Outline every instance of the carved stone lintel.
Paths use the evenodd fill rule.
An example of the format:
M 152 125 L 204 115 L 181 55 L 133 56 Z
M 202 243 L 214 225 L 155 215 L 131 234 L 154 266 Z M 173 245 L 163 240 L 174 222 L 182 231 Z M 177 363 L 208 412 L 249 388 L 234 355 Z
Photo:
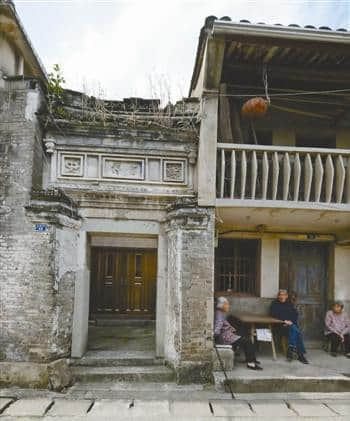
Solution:
M 166 231 L 174 230 L 178 229 L 189 230 L 207 230 L 209 226 L 212 219 L 213 213 L 213 209 L 201 208 L 192 202 L 192 204 L 188 203 L 185 205 L 180 207 L 178 203 L 175 208 L 173 204 L 170 208 L 166 219 L 167 224 L 166 227 Z
M 173 210 L 187 208 L 194 208 L 198 206 L 198 202 L 197 197 L 178 197 L 170 206 L 169 204 L 168 211 L 170 212 Z
M 43 140 L 45 145 L 46 151 L 49 154 L 53 154 L 55 150 L 55 148 L 56 142 L 54 138 L 50 137 Z
M 39 214 L 41 219 L 48 221 L 55 225 L 64 225 L 63 220 L 69 219 L 73 225 L 77 223 L 71 221 L 77 221 L 80 223 L 81 219 L 79 212 L 78 206 L 76 202 L 59 189 L 48 189 L 46 190 L 32 190 L 31 195 L 31 199 L 27 206 L 25 206 L 28 215 L 37 218 Z

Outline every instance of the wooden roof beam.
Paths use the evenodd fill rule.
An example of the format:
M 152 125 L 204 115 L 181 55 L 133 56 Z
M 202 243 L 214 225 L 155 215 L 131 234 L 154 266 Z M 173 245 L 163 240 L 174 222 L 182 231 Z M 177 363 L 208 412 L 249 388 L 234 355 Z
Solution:
M 347 88 L 350 88 L 350 71 L 328 70 L 329 69 L 321 70 L 311 70 L 305 67 L 289 66 L 288 67 L 273 65 L 269 65 L 267 69 L 269 77 L 275 79 L 301 81 L 311 80 L 315 82 L 324 82 L 337 84 L 338 86 L 342 84 L 347 85 Z M 235 64 L 225 64 L 225 68 L 232 74 L 237 74 L 241 72 L 245 74 L 250 74 L 260 76 L 262 71 L 261 67 L 263 63 L 261 65 Z
M 226 43 L 222 40 L 217 40 L 210 38 L 207 42 L 206 58 L 205 63 L 204 89 L 205 90 L 213 91 L 218 91 L 220 86 L 224 57 Z

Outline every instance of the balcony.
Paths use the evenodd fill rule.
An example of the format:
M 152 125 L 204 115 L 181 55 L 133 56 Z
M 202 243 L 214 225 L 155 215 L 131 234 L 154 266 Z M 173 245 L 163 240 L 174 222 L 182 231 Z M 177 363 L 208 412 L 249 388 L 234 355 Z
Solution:
M 305 229 L 313 227 L 316 232 L 320 227 L 329 232 L 334 232 L 335 227 L 339 230 L 350 230 L 350 150 L 336 149 L 304 148 L 218 143 L 216 205 L 224 222 L 236 225 L 248 224 L 247 219 L 254 220 L 254 225 L 270 223 L 283 227 L 290 226 L 294 229 Z M 230 208 L 236 208 L 235 216 Z M 240 214 L 238 208 L 245 209 Z M 315 220 L 319 220 L 319 225 L 315 224 Z M 319 211 L 314 214 L 309 211 Z M 249 208 L 253 210 L 254 219 L 252 213 Z

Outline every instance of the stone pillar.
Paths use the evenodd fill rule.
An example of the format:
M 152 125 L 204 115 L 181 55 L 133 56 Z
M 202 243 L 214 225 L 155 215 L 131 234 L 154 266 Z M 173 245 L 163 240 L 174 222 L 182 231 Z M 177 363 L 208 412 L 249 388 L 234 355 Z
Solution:
M 83 356 L 87 349 L 88 335 L 89 302 L 90 298 L 90 272 L 87 261 L 88 245 L 88 239 L 86 230 L 79 233 L 77 248 L 77 271 L 74 296 L 74 308 L 72 334 L 72 343 L 71 356 L 78 358 Z
M 198 182 L 198 203 L 202 206 L 214 206 L 216 199 L 216 168 L 218 117 L 218 95 L 203 96 L 201 103 L 201 112 L 202 118 L 200 131 L 200 135 L 197 166 L 198 170 L 198 174 L 197 178 Z
M 330 266 L 329 270 L 330 276 L 330 282 L 328 294 L 328 299 L 330 305 L 333 300 L 339 300 L 343 301 L 347 310 L 350 311 L 350 283 L 349 279 L 350 267 L 350 246 L 346 246 L 332 245 L 330 252 Z
M 180 206 L 169 211 L 168 218 L 168 253 L 167 328 L 165 344 L 165 358 L 176 370 L 178 383 L 204 382 L 208 381 L 211 375 L 212 360 L 213 310 L 214 288 L 214 231 L 215 217 L 213 208 L 199 208 L 194 205 L 188 207 Z
M 162 226 L 158 238 L 158 254 L 157 258 L 158 262 L 157 273 L 157 293 L 156 306 L 157 304 L 156 313 L 156 357 L 164 357 L 164 342 L 166 327 L 167 298 L 167 252 L 168 248 L 167 243 L 167 234 Z
M 260 297 L 270 298 L 275 297 L 277 292 L 279 288 L 279 263 L 280 241 L 278 238 L 261 238 L 261 257 L 260 262 L 261 284 Z

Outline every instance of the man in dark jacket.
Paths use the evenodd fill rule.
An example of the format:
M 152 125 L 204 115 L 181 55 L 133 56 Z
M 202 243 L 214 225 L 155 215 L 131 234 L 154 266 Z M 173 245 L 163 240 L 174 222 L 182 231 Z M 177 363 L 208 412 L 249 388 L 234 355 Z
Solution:
M 272 302 L 270 310 L 271 316 L 284 322 L 283 325 L 277 327 L 278 333 L 281 336 L 287 336 L 288 338 L 287 360 L 292 361 L 293 357 L 293 353 L 297 353 L 299 361 L 305 364 L 309 364 L 304 355 L 306 352 L 301 331 L 298 326 L 298 321 L 299 315 L 297 310 L 292 302 L 288 300 L 288 292 L 282 289 L 278 291 L 277 299 Z

